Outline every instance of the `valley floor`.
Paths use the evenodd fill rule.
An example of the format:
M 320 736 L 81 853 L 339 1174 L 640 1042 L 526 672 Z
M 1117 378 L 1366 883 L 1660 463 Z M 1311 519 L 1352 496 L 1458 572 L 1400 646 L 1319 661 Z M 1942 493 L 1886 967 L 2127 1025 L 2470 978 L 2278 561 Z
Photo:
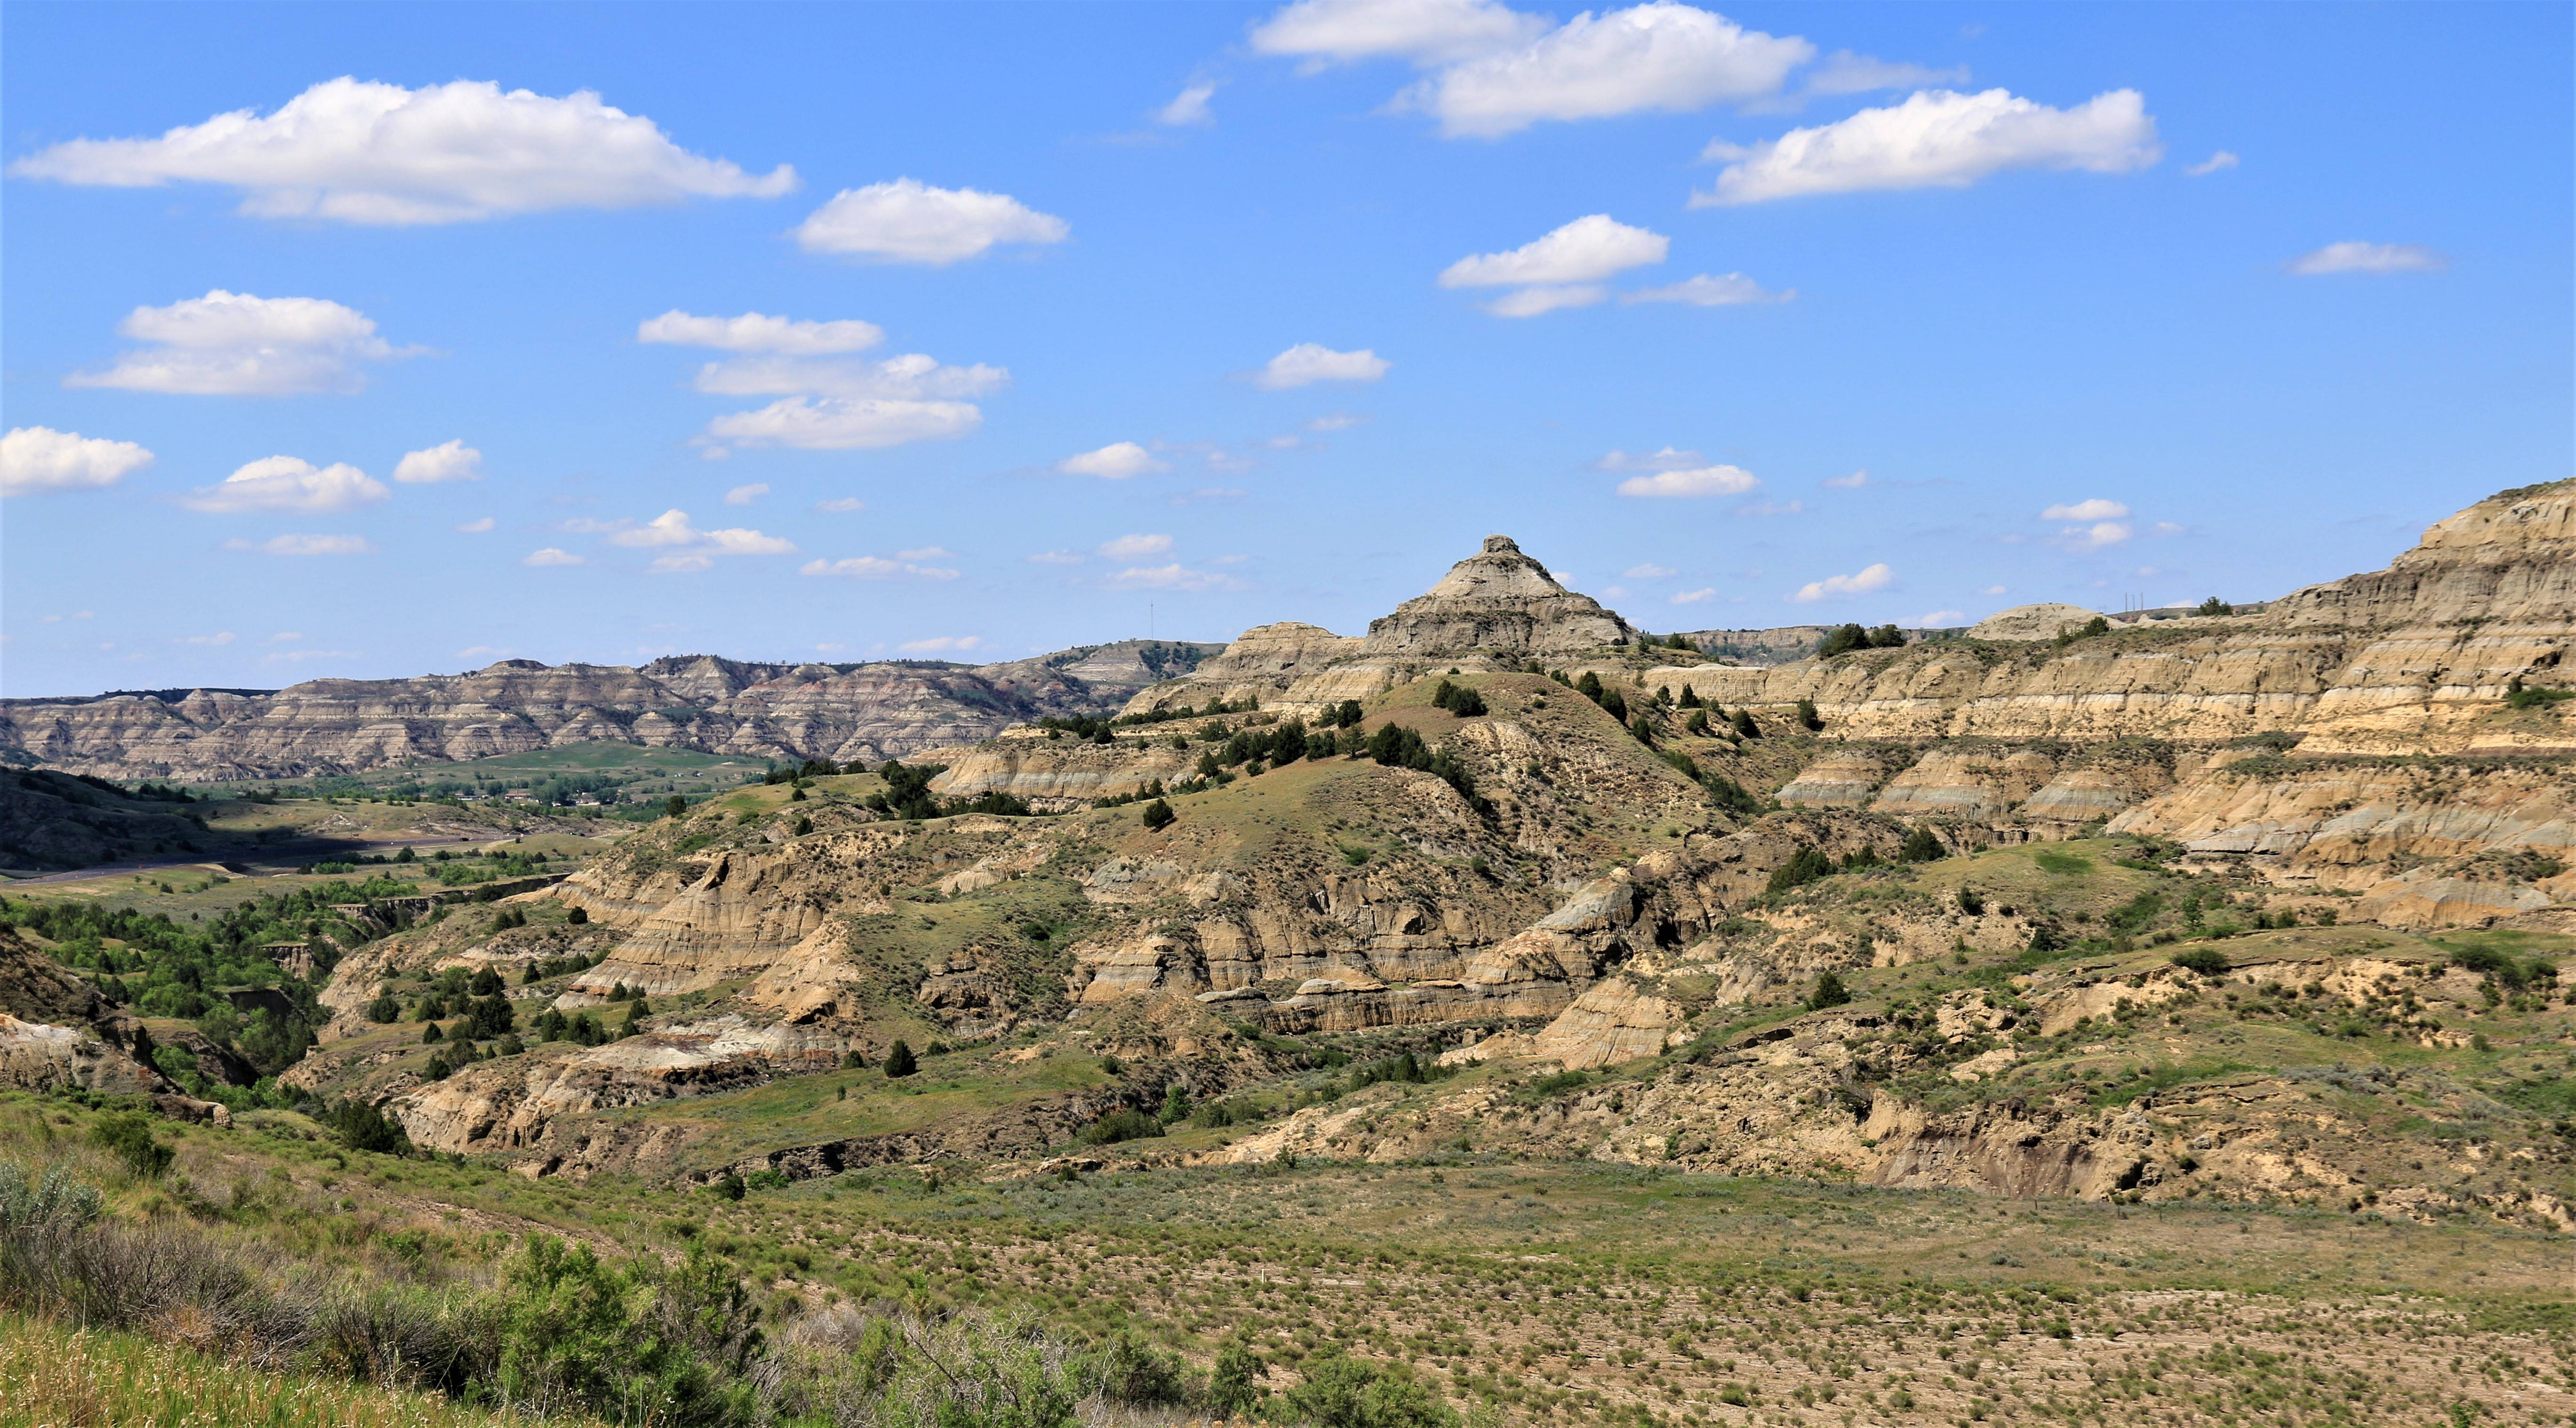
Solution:
M 514 1242 L 532 1230 L 567 1234 L 611 1254 L 701 1247 L 751 1286 L 773 1342 L 792 1342 L 866 1315 L 1014 1306 L 1033 1310 L 1073 1342 L 1131 1333 L 1203 1366 L 1229 1342 L 1255 1352 L 1278 1390 L 1327 1352 L 1408 1365 L 1474 1421 L 1698 1424 L 2003 1423 L 2568 1423 L 2576 1413 L 2576 1334 L 2564 1237 L 2483 1219 L 2427 1225 L 2363 1214 L 2194 1202 L 2130 1206 L 1726 1178 L 1594 1164 L 1513 1165 L 1456 1155 L 1411 1164 L 1117 1168 L 950 1180 L 894 1167 L 749 1188 L 741 1200 L 614 1176 L 532 1181 L 471 1162 L 403 1160 L 341 1149 L 288 1113 L 259 1113 L 235 1131 L 172 1127 L 177 1164 L 160 1182 L 133 1181 L 85 1141 L 93 1113 L 63 1102 L 15 1096 L 0 1103 L 0 1160 L 60 1159 L 107 1187 L 118 1214 L 255 1249 L 266 1262 L 458 1292 L 489 1282 Z M 4 1358 L 11 1422 L 472 1422 L 332 1386 L 352 1406 L 342 1417 L 27 1417 L 26 1403 L 65 1403 L 119 1376 L 202 1374 L 201 1360 L 125 1340 L 80 1340 L 13 1321 Z M 280 1401 L 326 1391 L 274 1380 Z

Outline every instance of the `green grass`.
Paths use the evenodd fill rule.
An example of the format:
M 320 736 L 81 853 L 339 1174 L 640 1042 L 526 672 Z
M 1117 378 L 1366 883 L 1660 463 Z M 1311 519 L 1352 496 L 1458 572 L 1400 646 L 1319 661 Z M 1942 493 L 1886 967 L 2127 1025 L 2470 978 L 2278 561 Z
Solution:
M 0 1315 L 0 1424 L 10 1428 L 68 1428 L 72 1425 L 152 1425 L 169 1428 L 483 1428 L 487 1425 L 588 1422 L 592 1420 L 494 1414 L 456 1406 L 437 1396 L 386 1390 L 332 1379 L 262 1371 L 182 1347 L 131 1334 L 71 1330 L 13 1315 Z

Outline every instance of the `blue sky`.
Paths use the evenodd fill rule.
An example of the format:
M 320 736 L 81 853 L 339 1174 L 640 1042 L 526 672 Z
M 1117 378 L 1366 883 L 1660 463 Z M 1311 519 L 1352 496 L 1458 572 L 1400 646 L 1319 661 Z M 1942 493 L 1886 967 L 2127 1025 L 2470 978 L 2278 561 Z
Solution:
M 2028 601 L 2254 599 L 2385 562 L 2428 522 L 2497 489 L 2571 474 L 2571 12 L 2565 6 L 1646 6 L 1579 17 L 1472 0 L 1308 0 L 1304 5 L 9 6 L 0 347 L 10 497 L 0 504 L 0 690 L 17 695 L 463 670 L 502 656 L 626 663 L 674 652 L 838 661 L 917 653 L 979 661 L 1147 633 L 1214 640 L 1280 618 L 1355 632 L 1500 530 L 1647 629 L 1961 620 Z

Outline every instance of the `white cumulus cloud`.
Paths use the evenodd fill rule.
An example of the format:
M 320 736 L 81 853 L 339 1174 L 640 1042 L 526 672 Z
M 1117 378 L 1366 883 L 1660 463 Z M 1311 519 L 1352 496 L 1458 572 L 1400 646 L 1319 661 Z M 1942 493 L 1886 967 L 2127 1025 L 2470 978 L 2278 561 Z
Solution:
M 1000 243 L 1054 244 L 1069 236 L 1069 226 L 1063 219 L 1034 210 L 1006 195 L 967 189 L 939 189 L 909 178 L 839 192 L 793 231 L 805 250 L 889 262 L 944 265 L 979 256 Z
M 752 312 L 730 317 L 692 315 L 676 309 L 638 323 L 638 343 L 695 346 L 741 353 L 805 356 L 842 354 L 871 348 L 883 340 L 883 330 L 874 324 L 858 319 L 798 320 Z
M 1703 603 L 1716 598 L 1718 593 L 1714 588 L 1705 587 L 1698 589 L 1677 593 L 1670 597 L 1670 604 L 1681 605 Z
M 1065 551 L 1046 551 L 1030 555 L 1026 559 L 1028 563 L 1052 565 L 1067 565 L 1083 563 L 1084 557 L 1076 553 Z
M 1633 579 L 1655 579 L 1668 577 L 1678 573 L 1673 569 L 1664 567 L 1648 562 L 1629 568 L 1622 573 L 1625 577 Z
M 1873 592 L 1887 586 L 1893 578 L 1893 571 L 1886 563 L 1874 563 L 1851 575 L 1834 575 L 1821 580 L 1807 583 L 1789 597 L 1793 602 L 1810 603 L 1831 598 L 1844 598 Z
M 919 654 L 971 651 L 980 647 L 983 642 L 982 637 L 969 635 L 932 637 L 904 642 L 898 645 L 899 650 L 906 653 Z
M 224 542 L 226 549 L 250 551 L 276 556 L 340 556 L 372 553 L 378 548 L 366 539 L 355 535 L 329 534 L 290 534 L 279 534 L 262 543 L 236 539 Z
M 1812 194 L 1929 187 L 1964 187 L 2007 168 L 2075 169 L 2117 174 L 2149 167 L 2162 156 L 2154 121 L 2136 90 L 2114 90 L 2067 110 L 2043 105 L 1997 88 L 1975 94 L 1924 90 L 1891 107 L 1868 108 L 1835 123 L 1792 130 L 1779 138 L 1751 145 L 1713 142 L 1702 157 L 1728 161 L 1711 191 L 1692 195 L 1693 207 L 1745 204 Z
M 619 111 L 588 90 L 557 98 L 466 80 L 416 90 L 344 77 L 317 83 L 266 117 L 245 108 L 150 138 L 72 141 L 46 148 L 10 166 L 15 175 L 95 186 L 153 187 L 175 182 L 211 183 L 243 190 L 242 213 L 271 218 L 317 218 L 376 225 L 437 224 L 564 208 L 622 208 L 702 197 L 775 197 L 795 188 L 797 175 L 785 164 L 763 176 L 680 149 L 649 119 Z
M 521 565 L 541 568 L 579 566 L 587 563 L 584 558 L 560 548 L 549 547 L 536 550 L 523 558 Z
M 187 644 L 218 647 L 232 644 L 236 637 L 232 632 L 227 631 L 209 635 L 177 637 L 173 642 Z
M 1439 274 L 1442 288 L 1509 287 L 1516 289 L 1486 305 L 1498 317 L 1525 318 L 1556 310 L 1598 304 L 1609 295 L 1598 281 L 1629 268 L 1661 262 L 1669 251 L 1668 237 L 1618 222 L 1602 213 L 1576 219 L 1517 249 L 1462 258 Z
M 717 417 L 696 441 L 716 452 L 730 448 L 782 447 L 815 450 L 876 449 L 917 441 L 961 437 L 980 426 L 981 409 L 969 402 L 883 399 L 793 397 L 756 410 Z
M 2416 244 L 2387 244 L 2356 241 L 2335 242 L 2290 262 L 2289 271 L 2302 276 L 2349 274 L 2385 275 L 2399 273 L 2440 271 L 2448 266 L 2447 259 L 2427 246 Z
M 120 334 L 151 345 L 122 354 L 108 371 L 68 375 L 64 385 L 197 395 L 279 395 L 326 391 L 355 392 L 365 385 L 360 363 L 414 355 L 418 349 L 395 349 L 377 335 L 375 322 L 337 302 L 312 298 L 263 298 L 214 288 L 204 296 L 161 307 L 137 307 L 118 325 Z
M 1720 102 L 1749 100 L 1779 92 L 1791 70 L 1813 58 L 1816 49 L 1807 40 L 1747 30 L 1717 14 L 1667 0 L 1597 14 L 1587 11 L 1520 47 L 1463 60 L 1427 77 L 1404 96 L 1402 103 L 1437 116 L 1445 135 L 1497 138 L 1539 122 L 1601 118 L 1652 110 L 1686 113 Z
M 198 488 L 180 502 L 200 512 L 224 514 L 258 511 L 335 512 L 349 510 L 389 499 L 390 489 L 355 467 L 341 463 L 319 468 L 301 458 L 279 455 L 246 463 L 219 485 Z
M 1272 390 L 1292 389 L 1326 381 L 1374 382 L 1388 372 L 1392 363 L 1377 356 L 1371 348 L 1342 352 L 1312 342 L 1293 345 L 1270 360 L 1255 379 L 1258 386 Z
M 878 398 L 899 400 L 954 399 L 983 395 L 1010 382 L 1008 370 L 983 364 L 964 366 L 945 365 L 924 354 L 908 354 L 878 362 L 782 357 L 750 357 L 708 363 L 699 370 L 693 384 L 699 392 L 717 395 L 815 395 L 846 398 Z
M 1933 85 L 1965 83 L 1970 75 L 1965 66 L 1941 70 L 1906 62 L 1889 62 L 1845 50 L 1832 53 L 1807 76 L 1804 87 L 1809 94 L 1842 95 L 1884 90 L 1920 88 Z
M 1632 453 L 1616 449 L 1605 454 L 1598 463 L 1600 469 L 1608 471 L 1643 470 L 1648 471 L 1665 471 L 1686 469 L 1709 464 L 1701 452 L 1668 446 L 1652 453 Z
M 1485 304 L 1485 310 L 1496 316 L 1507 318 L 1528 318 L 1559 310 L 1595 306 L 1607 298 L 1608 290 L 1597 283 L 1524 287 L 1504 294 Z
M 1157 458 L 1140 445 L 1131 441 L 1120 441 L 1095 450 L 1066 458 L 1058 463 L 1056 468 L 1059 473 L 1122 480 L 1144 474 L 1169 470 L 1169 464 Z
M 2079 552 L 2098 550 L 2125 543 L 2134 534 L 2131 524 L 2120 520 L 2104 520 L 2066 528 L 2055 538 L 2056 543 Z
M 808 576 L 832 576 L 863 579 L 923 579 L 942 580 L 956 578 L 961 572 L 953 568 L 924 566 L 910 561 L 870 556 L 861 556 L 836 560 L 815 559 L 800 567 L 799 573 Z
M 1244 582 L 1224 574 L 1188 568 L 1176 562 L 1158 567 L 1130 567 L 1109 577 L 1105 583 L 1109 588 L 1125 590 L 1149 589 L 1197 592 L 1246 588 Z
M 610 544 L 634 548 L 662 548 L 671 552 L 653 560 L 651 568 L 663 574 L 707 569 L 716 556 L 769 556 L 795 554 L 798 549 L 791 541 L 746 528 L 697 530 L 686 512 L 673 508 L 640 527 L 621 530 L 609 535 Z
M 83 436 L 42 426 L 9 429 L 0 439 L 0 496 L 14 497 L 41 492 L 92 489 L 114 485 L 128 475 L 150 466 L 156 458 L 153 453 L 136 443 Z
M 1943 609 L 1928 612 L 1898 623 L 1905 626 L 1915 628 L 1944 628 L 1966 623 L 1967 619 L 1965 612 L 1953 609 Z
M 1669 239 L 1645 229 L 1620 223 L 1603 213 L 1576 219 L 1517 249 L 1462 258 L 1440 273 L 1437 283 L 1444 288 L 1594 283 L 1629 268 L 1663 262 L 1669 249 Z
M 1453 62 L 1529 42 L 1548 29 L 1544 17 L 1516 12 L 1495 0 L 1297 0 L 1253 29 L 1252 48 L 1261 54 L 1303 58 L 1313 62 L 1353 62 L 1377 58 L 1400 58 L 1423 64 Z
M 1103 558 L 1131 560 L 1168 552 L 1174 543 L 1170 535 L 1141 533 L 1121 536 L 1104 543 L 1096 551 Z
M 1209 104 L 1218 86 L 1214 82 L 1201 81 L 1188 84 L 1169 102 L 1155 112 L 1155 122 L 1168 126 L 1197 126 L 1211 124 L 1215 119 Z
M 1738 467 L 1721 464 L 1689 469 L 1667 470 L 1650 475 L 1633 476 L 1619 483 L 1616 493 L 1627 497 L 1686 498 L 1737 495 L 1753 490 L 1761 484 L 1752 474 Z
M 481 479 L 482 452 L 467 446 L 460 439 L 453 439 L 438 446 L 406 453 L 398 463 L 393 475 L 395 482 L 422 484 Z
M 1795 289 L 1775 291 L 1765 289 L 1757 282 L 1739 272 L 1720 276 L 1698 275 L 1671 285 L 1633 291 L 1623 295 L 1621 301 L 1627 304 L 1662 302 L 1708 307 L 1786 302 L 1795 299 Z
M 496 519 L 490 516 L 486 516 L 457 524 L 453 529 L 460 533 L 487 533 L 496 528 Z
M 1820 484 L 1826 488 L 1839 489 L 1859 489 L 1870 485 L 1869 473 L 1864 467 L 1842 476 L 1824 478 Z
M 771 489 L 766 483 L 753 483 L 730 488 L 723 497 L 724 504 L 731 506 L 748 506 L 769 493 Z
M 813 508 L 816 512 L 838 514 L 854 513 L 866 509 L 866 503 L 861 499 L 852 497 L 828 498 L 817 502 Z
M 2230 151 L 2218 150 L 2203 162 L 2187 166 L 2183 171 L 2187 176 L 2200 177 L 2238 167 L 2241 162 L 2240 156 Z
M 2040 519 L 2050 521 L 2091 521 L 2126 518 L 2131 514 L 2130 508 L 2123 503 L 2103 498 L 2090 498 L 2078 502 L 2052 504 L 2042 511 Z

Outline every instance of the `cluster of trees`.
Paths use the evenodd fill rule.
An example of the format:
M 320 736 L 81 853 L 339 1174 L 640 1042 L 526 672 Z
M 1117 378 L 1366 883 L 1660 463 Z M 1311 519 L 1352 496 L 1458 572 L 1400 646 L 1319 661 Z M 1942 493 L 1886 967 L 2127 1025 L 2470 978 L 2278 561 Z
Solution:
M 760 781 L 763 785 L 792 784 L 818 777 L 865 773 L 864 761 L 854 759 L 841 764 L 827 758 L 805 760 L 800 765 L 773 765 L 765 772 Z
M 1856 623 L 1846 623 L 1828 631 L 1818 647 L 1818 658 L 1828 658 L 1855 651 L 1876 648 L 1903 648 L 1908 642 L 1906 634 L 1891 623 L 1867 629 Z
M 1809 884 L 1836 873 L 1890 865 L 1890 861 L 1865 845 L 1846 854 L 1838 864 L 1820 849 L 1802 844 L 1791 859 L 1773 872 L 1766 885 L 1766 892 L 1776 894 Z M 1894 861 L 1900 863 L 1919 863 L 1937 861 L 1950 855 L 1947 847 L 1929 827 L 1919 825 L 1910 831 Z M 1962 890 L 1961 905 L 1973 915 L 1983 907 L 1981 899 L 1970 908 L 1971 893 Z
M 1444 677 L 1434 689 L 1431 700 L 1434 706 L 1445 710 L 1460 718 L 1480 717 L 1487 712 L 1487 706 L 1475 689 L 1454 685 Z
M 51 941 L 56 961 L 87 974 L 104 996 L 144 1016 L 193 1020 L 211 1040 L 236 1050 L 264 1077 L 299 1060 L 324 1019 L 314 993 L 344 952 L 376 938 L 375 919 L 352 919 L 334 907 L 412 893 L 412 885 L 387 877 L 357 883 L 339 882 L 258 897 L 218 913 L 211 922 L 178 923 L 167 914 L 68 901 L 0 900 L 0 926 L 23 927 Z M 226 989 L 274 986 L 290 1005 L 287 1011 L 264 1007 L 245 1017 L 222 995 Z M 266 944 L 304 942 L 315 962 L 311 981 L 286 972 L 263 949 Z M 186 1058 L 171 1052 L 163 1068 L 200 1096 L 217 1094 Z

